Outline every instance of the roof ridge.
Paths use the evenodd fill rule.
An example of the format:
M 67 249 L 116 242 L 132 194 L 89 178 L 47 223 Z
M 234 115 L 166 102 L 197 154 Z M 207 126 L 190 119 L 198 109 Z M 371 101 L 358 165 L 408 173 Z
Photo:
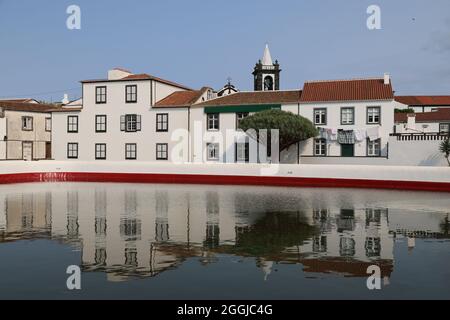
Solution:
M 358 81 L 362 81 L 367 80 L 365 81 L 374 80 L 384 80 L 384 78 L 380 77 L 368 77 L 366 78 L 355 78 L 343 79 L 325 80 L 311 80 L 305 81 L 305 85 L 307 83 L 315 83 L 332 82 L 341 82 Z

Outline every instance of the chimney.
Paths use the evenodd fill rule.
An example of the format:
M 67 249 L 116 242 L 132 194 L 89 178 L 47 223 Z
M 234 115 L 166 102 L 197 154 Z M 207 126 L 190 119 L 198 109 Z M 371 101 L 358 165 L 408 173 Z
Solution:
M 68 95 L 69 94 L 65 93 L 61 102 L 62 102 L 63 105 L 65 105 L 69 103 L 70 102 L 69 100 Z
M 407 115 L 407 130 L 415 130 L 416 128 L 416 124 L 415 117 L 416 117 L 415 113 L 410 113 L 408 114 Z
M 390 83 L 390 77 L 389 73 L 385 73 L 384 76 L 384 83 L 385 85 L 389 85 Z
M 116 80 L 121 79 L 130 75 L 132 75 L 133 74 L 129 71 L 121 68 L 115 68 L 113 69 L 108 71 L 108 80 Z

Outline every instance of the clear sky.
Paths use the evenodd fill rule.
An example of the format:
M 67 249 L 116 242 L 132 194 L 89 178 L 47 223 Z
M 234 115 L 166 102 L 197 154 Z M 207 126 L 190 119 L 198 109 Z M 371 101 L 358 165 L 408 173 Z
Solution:
M 273 59 L 278 59 L 282 67 L 281 82 L 282 89 L 300 88 L 305 80 L 338 79 L 381 76 L 386 72 L 391 73 L 396 94 L 450 94 L 450 0 L 279 0 L 275 1 L 257 0 L 183 0 L 145 1 L 61 0 L 25 1 L 21 0 L 0 0 L 0 97 L 34 97 L 39 99 L 60 100 L 64 91 L 73 99 L 81 95 L 79 80 L 106 77 L 107 70 L 114 67 L 122 67 L 137 73 L 147 73 L 197 88 L 206 85 L 219 89 L 225 84 L 227 77 L 241 90 L 253 90 L 252 70 L 256 61 L 262 57 L 264 46 L 268 41 Z M 81 8 L 81 30 L 70 30 L 66 28 L 67 6 L 75 4 Z M 369 30 L 366 25 L 368 5 L 380 5 L 382 30 Z

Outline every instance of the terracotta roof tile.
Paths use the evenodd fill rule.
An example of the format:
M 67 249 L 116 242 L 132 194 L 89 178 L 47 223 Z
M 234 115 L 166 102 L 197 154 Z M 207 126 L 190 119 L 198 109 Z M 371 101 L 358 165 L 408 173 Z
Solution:
M 192 90 L 192 89 L 183 85 L 167 80 L 147 74 L 143 73 L 141 74 L 132 74 L 119 79 L 110 80 L 106 79 L 100 79 L 84 80 L 80 82 L 82 83 L 86 83 L 107 82 L 128 81 L 139 80 L 152 80 L 156 81 L 170 85 L 183 89 L 188 90 Z
M 243 92 L 239 92 L 235 93 L 222 97 L 214 99 L 201 103 L 193 105 L 196 107 L 215 106 L 251 105 L 254 104 L 268 104 L 291 103 L 298 103 L 300 100 L 301 90 L 294 90 L 290 91 L 265 91 Z
M 409 106 L 450 106 L 450 96 L 396 96 L 395 99 L 396 101 Z
M 391 83 L 387 85 L 384 84 L 384 79 L 354 79 L 352 80 L 320 81 L 308 82 L 305 83 L 301 99 L 301 102 L 317 102 L 340 101 L 354 101 L 377 100 L 389 100 L 394 99 L 394 96 Z
M 157 102 L 153 107 L 186 107 L 190 106 L 197 101 L 204 92 L 203 88 L 202 90 L 188 91 L 177 91 L 173 93 L 165 98 Z
M 43 113 L 55 111 L 61 109 L 61 107 L 56 105 L 50 104 L 24 103 L 26 102 L 4 101 L 0 101 L 0 108 L 5 109 L 3 110 L 20 111 L 39 112 L 43 112 Z
M 418 122 L 431 122 L 450 121 L 450 108 L 441 108 L 436 111 L 419 113 L 415 113 L 415 121 Z M 407 113 L 395 113 L 394 118 L 395 122 L 400 123 L 406 123 L 407 121 Z

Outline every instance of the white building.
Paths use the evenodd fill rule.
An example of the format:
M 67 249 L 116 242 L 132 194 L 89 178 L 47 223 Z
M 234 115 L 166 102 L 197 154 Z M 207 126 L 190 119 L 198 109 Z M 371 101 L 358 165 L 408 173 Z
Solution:
M 448 135 L 450 132 L 450 108 L 440 108 L 435 111 L 424 112 L 414 113 L 395 113 L 395 133 L 399 134 L 403 134 L 407 133 L 412 134 L 419 134 L 426 133 L 441 134 Z
M 0 160 L 39 160 L 51 158 L 51 135 L 52 125 L 51 112 L 58 109 L 56 105 L 42 104 L 35 102 L 7 101 L 0 101 Z
M 180 97 L 196 102 L 205 100 L 211 92 L 207 87 L 199 91 L 194 91 L 182 85 L 146 74 L 134 74 L 122 69 L 117 68 L 109 71 L 107 79 L 82 81 L 82 108 L 79 101 L 69 104 L 59 111 L 54 113 L 54 128 L 53 139 L 55 145 L 53 157 L 59 160 L 107 160 L 116 161 L 127 160 L 150 161 L 174 161 L 171 157 L 178 141 L 172 141 L 172 133 L 178 129 L 180 135 L 187 134 L 189 127 L 189 117 L 188 104 L 184 100 L 180 103 Z M 188 161 L 187 145 L 183 147 L 177 155 L 177 161 Z M 176 92 L 171 106 L 156 103 Z

